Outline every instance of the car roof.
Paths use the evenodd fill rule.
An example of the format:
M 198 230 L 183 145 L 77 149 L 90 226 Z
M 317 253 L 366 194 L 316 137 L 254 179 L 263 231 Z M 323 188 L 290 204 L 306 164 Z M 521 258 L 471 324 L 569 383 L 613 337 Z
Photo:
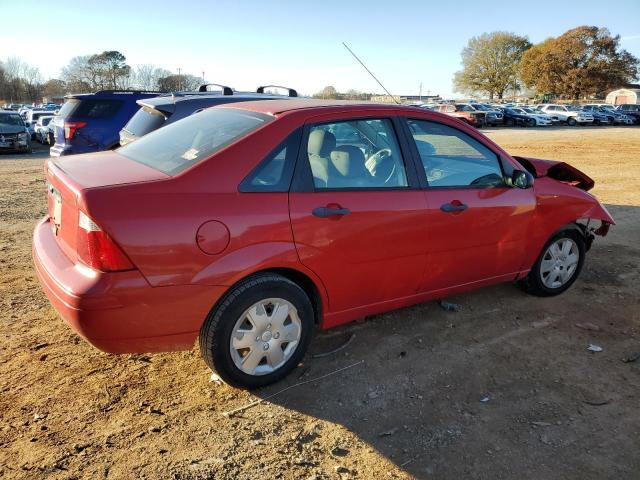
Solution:
M 259 101 L 240 102 L 221 106 L 221 108 L 233 108 L 253 111 L 259 113 L 274 115 L 282 114 L 287 112 L 304 110 L 309 111 L 316 111 L 319 113 L 341 110 L 349 110 L 353 109 L 364 110 L 392 110 L 405 109 L 411 111 L 424 111 L 419 107 L 404 105 L 353 101 L 305 99 L 300 98 L 289 100 L 272 100 L 267 102 Z

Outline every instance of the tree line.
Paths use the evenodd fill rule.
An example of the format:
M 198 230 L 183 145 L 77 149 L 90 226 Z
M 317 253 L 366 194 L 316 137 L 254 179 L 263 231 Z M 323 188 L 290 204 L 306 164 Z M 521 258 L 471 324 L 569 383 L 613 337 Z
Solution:
M 67 66 L 62 68 L 60 78 L 44 79 L 38 68 L 29 65 L 16 57 L 10 57 L 0 63 L 0 99 L 11 102 L 40 102 L 43 97 L 59 98 L 68 93 L 87 93 L 109 89 L 117 90 L 136 89 L 151 91 L 167 92 L 183 90 L 187 91 L 196 90 L 203 82 L 201 78 L 190 74 L 174 74 L 169 70 L 149 64 L 139 65 L 132 67 L 127 64 L 125 55 L 117 51 L 105 51 L 98 54 L 73 57 Z
M 522 89 L 530 89 L 538 97 L 555 97 L 575 100 L 591 96 L 602 97 L 607 91 L 632 82 L 639 76 L 639 60 L 620 47 L 620 35 L 612 35 L 607 29 L 593 26 L 582 26 L 570 30 L 555 38 L 549 38 L 538 44 L 532 45 L 527 38 L 510 32 L 492 32 L 471 38 L 461 54 L 463 68 L 454 75 L 454 87 L 458 92 L 474 95 L 485 95 L 492 99 L 496 97 L 500 99 L 509 91 L 514 95 Z
M 533 45 L 527 37 L 508 32 L 492 32 L 471 38 L 462 52 L 462 69 L 454 74 L 453 84 L 456 91 L 467 94 L 487 96 L 491 99 L 504 97 L 507 92 L 516 93 L 525 89 L 532 90 L 536 96 L 575 99 L 592 96 L 603 96 L 607 91 L 632 82 L 639 76 L 639 60 L 620 46 L 620 35 L 612 35 L 607 29 L 593 26 L 581 26 Z M 87 93 L 105 89 L 135 89 L 166 92 L 196 90 L 203 81 L 200 77 L 189 74 L 174 74 L 169 70 L 149 64 L 132 67 L 127 64 L 125 55 L 118 51 L 106 51 L 96 54 L 74 57 L 61 71 L 60 78 L 44 79 L 38 68 L 27 64 L 14 56 L 0 62 L 0 99 L 12 102 L 39 102 L 44 97 L 59 98 L 68 93 Z M 332 85 L 313 95 L 313 98 L 363 100 L 369 100 L 372 95 L 352 89 L 340 94 Z

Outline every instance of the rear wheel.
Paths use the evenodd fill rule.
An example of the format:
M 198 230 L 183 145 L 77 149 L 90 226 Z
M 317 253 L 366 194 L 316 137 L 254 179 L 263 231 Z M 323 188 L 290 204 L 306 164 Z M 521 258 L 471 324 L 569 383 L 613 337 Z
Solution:
M 514 120 L 511 118 L 507 118 L 505 121 L 505 123 L 506 125 L 512 127 L 510 126 L 514 126 Z
M 303 356 L 311 339 L 314 321 L 313 307 L 305 292 L 295 283 L 277 274 L 265 273 L 249 277 L 233 288 L 209 315 L 200 331 L 200 351 L 207 365 L 228 384 L 244 388 L 256 388 L 278 381 L 294 369 Z
M 586 251 L 584 239 L 581 233 L 572 228 L 557 233 L 547 242 L 536 262 L 526 278 L 521 283 L 526 292 L 539 296 L 552 296 L 560 294 L 569 288 L 576 280 L 582 268 Z

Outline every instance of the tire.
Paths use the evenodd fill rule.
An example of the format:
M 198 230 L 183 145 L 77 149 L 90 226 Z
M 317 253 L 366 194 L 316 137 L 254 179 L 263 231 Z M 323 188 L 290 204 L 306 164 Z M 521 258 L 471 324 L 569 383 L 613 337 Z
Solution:
M 272 273 L 263 273 L 248 277 L 232 288 L 209 314 L 200 331 L 199 343 L 201 354 L 207 365 L 226 383 L 235 387 L 252 389 L 268 385 L 282 379 L 296 367 L 304 355 L 311 340 L 314 326 L 314 311 L 309 298 L 299 286 L 283 276 Z M 285 306 L 286 316 L 281 322 L 273 315 Z M 296 343 L 286 341 L 289 337 L 294 338 L 296 324 L 299 330 Z M 281 354 L 280 364 L 270 365 L 270 361 L 278 361 Z M 256 367 L 242 367 L 247 361 Z M 254 308 L 255 319 L 249 315 Z
M 567 124 L 570 126 L 576 126 L 577 124 L 577 122 L 575 118 L 573 117 L 569 117 L 567 120 Z
M 537 123 L 535 119 L 531 118 L 527 120 L 527 126 L 532 127 L 538 126 L 537 125 Z
M 511 118 L 509 118 L 505 120 L 505 125 L 509 127 L 510 127 L 514 126 L 514 120 Z
M 545 297 L 558 295 L 570 288 L 580 274 L 584 261 L 586 250 L 585 240 L 581 232 L 573 228 L 568 228 L 555 233 L 545 245 L 527 277 L 520 282 L 521 287 L 528 293 L 536 296 Z M 556 260 L 552 255 L 551 250 L 553 245 L 564 245 L 565 243 L 571 246 L 569 255 L 565 250 L 558 260 L 559 271 L 554 266 L 549 273 L 545 274 L 549 269 L 549 265 L 553 265 Z M 567 265 L 572 262 L 570 257 L 573 253 L 578 255 L 577 261 L 572 268 L 567 269 Z M 567 271 L 571 270 L 570 276 L 565 279 L 561 278 L 563 270 Z M 553 282 L 554 275 L 557 275 L 558 282 Z M 559 260 L 563 258 L 567 260 L 563 261 Z

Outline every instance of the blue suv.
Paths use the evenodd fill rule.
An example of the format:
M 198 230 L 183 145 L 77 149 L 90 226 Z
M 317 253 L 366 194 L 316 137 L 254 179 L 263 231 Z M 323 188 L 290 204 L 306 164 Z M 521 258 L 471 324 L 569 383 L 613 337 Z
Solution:
M 55 143 L 50 150 L 50 156 L 57 156 L 93 152 L 112 149 L 119 147 L 119 132 L 140 107 L 136 102 L 141 99 L 149 98 L 158 96 L 159 92 L 103 90 L 92 94 L 86 94 L 68 95 L 64 104 L 59 112 L 51 122 Z

